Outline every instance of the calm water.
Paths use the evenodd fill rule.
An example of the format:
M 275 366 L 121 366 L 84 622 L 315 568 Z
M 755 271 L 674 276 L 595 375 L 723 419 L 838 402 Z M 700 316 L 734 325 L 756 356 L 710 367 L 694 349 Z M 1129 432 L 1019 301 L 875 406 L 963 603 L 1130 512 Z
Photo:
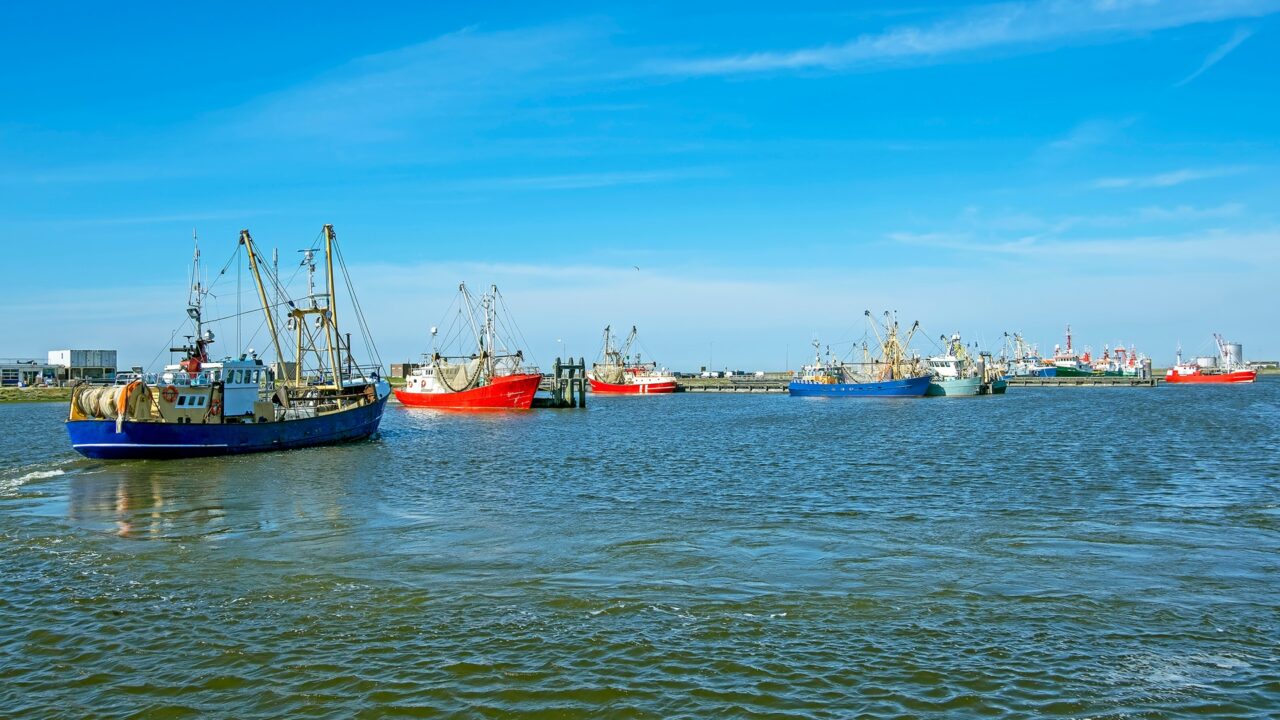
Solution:
M 202 715 L 235 717 L 475 714 L 569 717 L 854 716 L 1262 717 L 1280 709 L 1280 381 L 1246 387 L 1129 389 L 1013 389 L 1005 398 L 857 401 L 702 395 L 593 400 L 590 410 L 467 417 L 389 408 L 380 439 L 358 445 L 212 461 L 104 463 L 77 459 L 65 442 L 62 405 L 0 406 L 0 713 L 12 716 Z

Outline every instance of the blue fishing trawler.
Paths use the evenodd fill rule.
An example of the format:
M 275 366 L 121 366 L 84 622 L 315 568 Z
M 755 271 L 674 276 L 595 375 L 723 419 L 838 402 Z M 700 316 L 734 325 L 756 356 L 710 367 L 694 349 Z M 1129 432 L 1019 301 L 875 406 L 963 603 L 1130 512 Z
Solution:
M 929 389 L 931 377 L 917 356 L 908 357 L 906 348 L 920 324 L 915 322 L 904 340 L 899 338 L 899 326 L 896 317 L 886 311 L 883 325 L 873 320 L 869 310 L 864 313 L 873 329 L 881 352 L 878 358 L 872 359 L 867 343 L 862 343 L 863 360 L 859 362 L 834 360 L 828 346 L 826 360 L 822 356 L 819 343 L 815 340 L 815 363 L 805 367 L 800 376 L 789 383 L 788 389 L 791 396 L 840 398 L 863 397 L 923 397 Z
M 1005 346 L 1002 356 L 1001 364 L 1004 370 L 1002 379 L 1007 380 L 1019 377 L 1055 377 L 1058 369 L 1049 361 L 1045 361 L 1040 355 L 1036 346 L 1026 342 L 1020 333 L 1016 332 L 1012 334 L 1005 332 Z M 1012 357 L 1009 356 L 1012 349 Z
M 241 232 L 238 252 L 243 249 L 255 282 L 277 360 L 268 365 L 252 351 L 215 361 L 209 354 L 215 337 L 203 319 L 203 297 L 209 292 L 200 275 L 200 255 L 197 243 L 188 313 L 195 330 L 191 343 L 169 351 L 183 353 L 183 360 L 121 386 L 102 387 L 80 386 L 73 391 L 66 427 L 74 450 L 94 459 L 171 459 L 271 451 L 348 442 L 367 438 L 377 431 L 391 389 L 381 377 L 381 366 L 357 366 L 351 354 L 350 337 L 338 332 L 334 268 L 335 258 L 341 263 L 332 226 L 326 225 L 322 233 L 326 288 L 322 293 L 315 292 L 316 248 L 305 249 L 303 265 L 308 271 L 308 295 L 299 302 L 286 298 L 275 269 L 264 266 L 248 230 Z M 287 327 L 296 332 L 293 360 L 285 361 L 276 324 L 276 308 L 287 306 Z M 361 328 L 366 327 L 353 296 L 353 306 Z M 268 300 L 267 282 L 275 292 L 277 303 Z M 366 346 L 376 355 L 366 331 Z

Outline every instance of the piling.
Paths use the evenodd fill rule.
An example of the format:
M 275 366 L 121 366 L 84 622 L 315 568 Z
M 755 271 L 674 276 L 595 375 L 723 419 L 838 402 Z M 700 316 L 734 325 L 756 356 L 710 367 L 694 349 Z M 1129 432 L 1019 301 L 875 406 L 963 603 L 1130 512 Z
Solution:
M 547 391 L 551 397 L 545 398 L 535 397 L 533 407 L 538 408 L 565 409 L 574 408 L 584 409 L 586 405 L 586 397 L 587 383 L 585 358 L 580 357 L 575 363 L 572 357 L 563 362 L 558 356 L 553 363 L 553 372 L 549 379 L 545 377 L 540 388 Z

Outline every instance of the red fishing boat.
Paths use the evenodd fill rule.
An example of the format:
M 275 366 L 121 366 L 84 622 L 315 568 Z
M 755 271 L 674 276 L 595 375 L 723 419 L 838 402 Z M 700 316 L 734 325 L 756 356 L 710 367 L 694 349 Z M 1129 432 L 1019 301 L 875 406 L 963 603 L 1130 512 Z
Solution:
M 523 350 L 511 351 L 501 336 L 503 320 L 510 322 L 510 314 L 499 310 L 501 298 L 495 285 L 476 302 L 462 283 L 459 288 L 458 312 L 443 342 L 443 348 L 457 347 L 469 340 L 475 349 L 468 355 L 448 355 L 436 350 L 425 356 L 426 362 L 408 374 L 405 387 L 395 390 L 396 398 L 405 406 L 451 410 L 526 410 L 530 408 L 542 378 L 535 368 L 523 368 Z M 433 326 L 433 345 L 439 333 Z
M 1226 384 L 1251 383 L 1255 381 L 1257 373 L 1243 362 L 1242 346 L 1238 343 L 1229 343 L 1220 335 L 1215 333 L 1214 337 L 1218 350 L 1218 357 L 1210 356 L 1198 358 L 1191 362 L 1183 362 L 1181 348 L 1177 351 L 1177 364 L 1166 372 L 1165 383 L 1182 384 Z
M 636 329 L 634 325 L 621 348 L 615 347 L 610 327 L 605 328 L 602 361 L 594 364 L 588 378 L 593 393 L 639 395 L 674 393 L 676 389 L 676 380 L 673 374 L 664 368 L 659 369 L 654 362 L 642 362 L 638 353 L 631 357 L 630 350 L 636 339 Z

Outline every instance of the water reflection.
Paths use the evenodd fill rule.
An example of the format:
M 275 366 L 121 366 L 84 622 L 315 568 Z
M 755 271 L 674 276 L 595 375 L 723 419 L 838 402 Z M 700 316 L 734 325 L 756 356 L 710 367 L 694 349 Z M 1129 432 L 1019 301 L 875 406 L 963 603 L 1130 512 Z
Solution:
M 148 470 L 128 470 L 71 477 L 67 498 L 67 515 L 75 524 L 94 529 L 113 532 L 122 537 L 138 539 L 168 539 L 212 536 L 227 531 L 228 527 L 223 484 L 215 479 L 186 477 Z
M 133 539 L 212 539 L 249 533 L 258 541 L 280 536 L 337 536 L 367 522 L 371 509 L 360 491 L 367 475 L 367 444 L 346 447 L 266 454 L 239 458 L 162 462 L 113 463 L 94 471 L 70 476 L 64 508 L 45 507 L 57 514 L 65 513 L 76 525 Z

